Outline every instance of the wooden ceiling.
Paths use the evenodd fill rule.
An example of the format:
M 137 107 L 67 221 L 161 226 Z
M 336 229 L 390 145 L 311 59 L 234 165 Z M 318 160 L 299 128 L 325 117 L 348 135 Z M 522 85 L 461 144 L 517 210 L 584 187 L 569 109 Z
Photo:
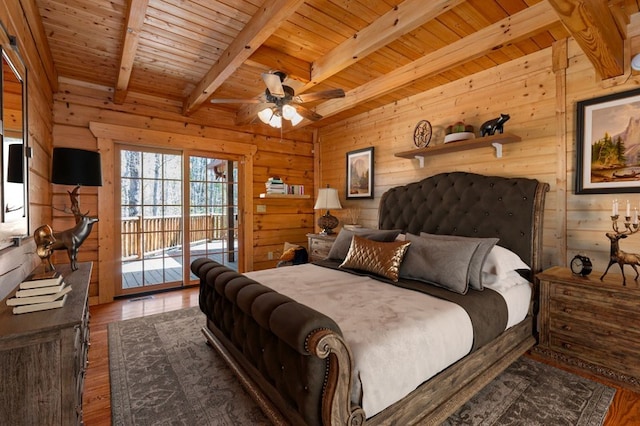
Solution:
M 629 16 L 639 10 L 637 0 L 259 0 L 35 0 L 58 76 L 113 88 L 114 103 L 124 103 L 131 92 L 182 102 L 184 114 L 188 115 L 201 108 L 221 108 L 237 112 L 237 122 L 243 124 L 256 118 L 250 104 L 210 104 L 210 98 L 252 99 L 264 93 L 265 87 L 260 74 L 280 69 L 289 75 L 287 82 L 299 94 L 340 87 L 347 93 L 344 98 L 305 104 L 324 116 L 323 120 L 301 125 L 321 126 L 352 116 L 464 77 L 551 46 L 554 41 L 573 36 L 590 59 L 598 76 L 607 78 L 622 74 L 624 43 Z

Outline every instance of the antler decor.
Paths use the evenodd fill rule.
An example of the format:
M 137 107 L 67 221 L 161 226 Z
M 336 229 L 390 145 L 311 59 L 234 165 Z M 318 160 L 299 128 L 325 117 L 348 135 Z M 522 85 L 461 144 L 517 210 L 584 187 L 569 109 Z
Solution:
M 623 286 L 626 286 L 626 280 L 623 267 L 626 264 L 631 265 L 636 273 L 634 280 L 637 280 L 640 275 L 636 266 L 640 264 L 640 255 L 638 254 L 624 252 L 619 247 L 619 240 L 640 231 L 638 220 L 638 210 L 634 209 L 633 222 L 631 220 L 630 204 L 627 199 L 624 225 L 626 230 L 620 231 L 618 227 L 618 221 L 619 217 L 618 210 L 618 201 L 614 200 L 612 208 L 612 213 L 611 217 L 614 233 L 609 232 L 605 234 L 611 243 L 609 264 L 600 279 L 602 281 L 609 269 L 614 263 L 618 263 L 623 277 Z

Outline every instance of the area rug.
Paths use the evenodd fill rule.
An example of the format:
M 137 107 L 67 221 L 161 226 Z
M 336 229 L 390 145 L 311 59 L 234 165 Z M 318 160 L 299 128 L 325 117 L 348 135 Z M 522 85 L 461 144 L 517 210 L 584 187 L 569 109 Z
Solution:
M 204 316 L 197 307 L 109 324 L 109 353 L 111 388 L 112 424 L 125 426 L 163 425 L 270 425 L 269 421 L 241 386 L 231 371 L 213 349 L 205 344 L 205 340 L 200 330 L 204 323 Z M 448 426 L 459 425 L 577 425 L 586 426 L 602 424 L 615 393 L 614 389 L 535 361 L 523 356 L 483 389 L 444 423 Z

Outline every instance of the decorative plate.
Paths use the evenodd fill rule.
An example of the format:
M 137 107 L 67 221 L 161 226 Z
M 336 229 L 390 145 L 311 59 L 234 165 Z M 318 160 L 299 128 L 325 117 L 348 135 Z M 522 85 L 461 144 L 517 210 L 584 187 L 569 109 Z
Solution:
M 417 124 L 414 130 L 414 145 L 419 148 L 427 147 L 431 139 L 432 133 L 432 127 L 430 122 L 426 120 L 420 120 Z

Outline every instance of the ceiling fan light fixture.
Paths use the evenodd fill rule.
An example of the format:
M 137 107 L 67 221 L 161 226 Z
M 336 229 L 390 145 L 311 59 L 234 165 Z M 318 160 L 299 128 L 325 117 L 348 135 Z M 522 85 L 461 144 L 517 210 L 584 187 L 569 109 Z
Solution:
M 282 107 L 282 117 L 288 120 L 293 120 L 293 119 L 297 113 L 296 109 L 292 106 L 288 104 L 287 104 Z
M 270 122 L 274 114 L 272 109 L 268 107 L 258 112 L 258 116 L 261 121 L 265 124 L 270 124 Z
M 282 118 L 280 115 L 276 114 L 274 114 L 271 118 L 268 124 L 273 127 L 276 128 L 281 128 L 282 126 Z
M 303 118 L 296 110 L 295 113 L 291 120 L 292 125 L 295 126 L 300 123 L 303 119 Z

